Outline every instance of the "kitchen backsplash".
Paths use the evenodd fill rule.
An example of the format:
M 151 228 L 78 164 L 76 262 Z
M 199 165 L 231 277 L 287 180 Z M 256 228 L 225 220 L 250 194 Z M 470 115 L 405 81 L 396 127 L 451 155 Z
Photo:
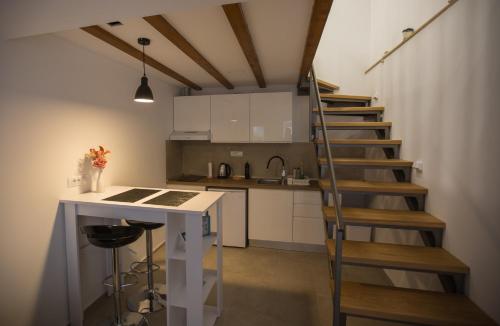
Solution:
M 167 141 L 166 148 L 167 178 L 171 179 L 177 177 L 182 174 L 207 175 L 207 166 L 208 162 L 212 162 L 213 166 L 213 175 L 217 176 L 217 169 L 220 163 L 228 163 L 233 170 L 232 176 L 244 175 L 244 166 L 246 162 L 249 162 L 252 177 L 279 177 L 281 164 L 279 160 L 273 160 L 269 169 L 266 169 L 267 162 L 273 155 L 278 155 L 284 158 L 287 171 L 291 174 L 293 168 L 303 166 L 305 175 L 313 178 L 317 178 L 317 168 L 315 160 L 315 152 L 314 145 L 309 143 L 273 144 L 215 144 L 207 142 L 193 141 Z M 231 151 L 239 151 L 243 152 L 242 157 L 231 157 Z

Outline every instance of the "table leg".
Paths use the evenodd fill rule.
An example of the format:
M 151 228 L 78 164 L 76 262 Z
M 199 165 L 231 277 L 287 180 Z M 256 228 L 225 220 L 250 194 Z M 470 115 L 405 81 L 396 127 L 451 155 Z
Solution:
M 81 291 L 79 251 L 79 243 L 78 220 L 76 212 L 76 205 L 72 204 L 65 204 L 64 207 L 65 222 L 66 242 L 66 246 L 68 293 L 69 314 L 71 326 L 83 326 L 83 315 Z
M 222 200 L 219 200 L 216 205 L 217 205 L 217 315 L 220 317 L 222 313 L 223 305 L 223 244 L 223 233 L 222 204 Z
M 203 257 L 202 214 L 187 214 L 185 218 L 186 228 L 186 292 L 187 326 L 198 326 L 203 325 Z
M 174 316 L 173 309 L 171 303 L 171 298 L 172 290 L 171 292 L 172 284 L 172 278 L 169 272 L 169 268 L 171 268 L 169 258 L 169 247 L 171 251 L 173 247 L 174 249 L 175 244 L 173 241 L 174 236 L 169 236 L 170 227 L 174 227 L 171 225 L 171 219 L 167 217 L 165 224 L 165 244 L 164 248 L 165 262 L 165 276 L 167 292 L 167 296 L 166 319 L 166 325 L 174 325 L 173 314 Z

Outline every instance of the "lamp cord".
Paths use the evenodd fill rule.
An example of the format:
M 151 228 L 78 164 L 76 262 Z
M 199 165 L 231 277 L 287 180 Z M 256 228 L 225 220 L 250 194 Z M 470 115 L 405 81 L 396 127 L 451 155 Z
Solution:
M 143 43 L 142 47 L 143 49 L 142 53 L 143 51 L 143 61 L 142 59 L 143 63 L 143 71 L 144 77 L 146 76 L 145 71 L 145 47 Z

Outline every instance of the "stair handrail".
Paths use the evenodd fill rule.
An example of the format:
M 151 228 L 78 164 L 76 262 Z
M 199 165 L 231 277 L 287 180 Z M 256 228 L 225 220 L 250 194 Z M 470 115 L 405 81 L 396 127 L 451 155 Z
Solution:
M 335 255 L 333 276 L 334 280 L 333 297 L 333 326 L 341 326 L 340 306 L 341 292 L 342 252 L 342 241 L 344 238 L 344 234 L 345 228 L 337 186 L 337 182 L 333 162 L 333 158 L 328 137 L 323 109 L 321 103 L 321 96 L 314 68 L 314 64 L 311 67 L 311 82 L 310 93 L 314 87 L 314 95 L 318 109 L 320 120 L 324 146 L 326 152 L 326 156 L 330 179 L 331 191 L 333 199 L 333 203 L 336 214 Z
M 384 62 L 386 59 L 419 33 L 434 21 L 444 13 L 451 7 L 459 0 L 448 0 L 448 4 L 428 20 L 416 30 L 410 36 L 399 43 L 395 47 L 389 51 L 386 51 L 382 57 L 365 71 L 365 74 L 369 73 L 372 70 L 378 65 Z

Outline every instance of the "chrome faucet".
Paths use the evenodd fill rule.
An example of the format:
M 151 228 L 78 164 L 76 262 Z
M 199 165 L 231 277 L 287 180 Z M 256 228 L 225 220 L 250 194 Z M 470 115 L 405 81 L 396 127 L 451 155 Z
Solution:
M 283 186 L 286 182 L 287 172 L 285 168 L 285 160 L 280 156 L 275 155 L 277 156 L 273 156 L 268 160 L 267 167 L 265 168 L 269 169 L 270 164 L 273 159 L 275 159 L 275 158 L 280 160 L 282 164 L 281 171 L 281 183 Z

